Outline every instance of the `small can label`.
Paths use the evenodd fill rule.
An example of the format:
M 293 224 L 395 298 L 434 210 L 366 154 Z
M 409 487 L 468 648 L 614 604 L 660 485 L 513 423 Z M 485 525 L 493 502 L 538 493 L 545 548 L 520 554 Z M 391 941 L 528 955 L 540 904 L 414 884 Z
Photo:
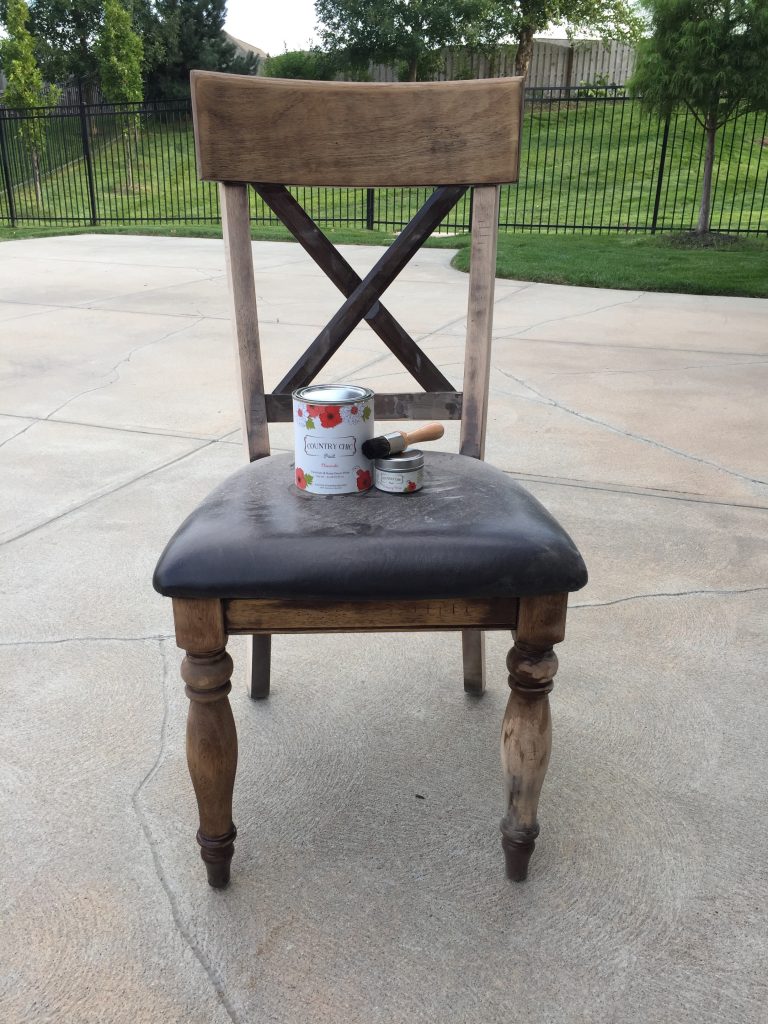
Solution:
M 318 494 L 341 494 L 367 491 L 372 485 L 372 462 L 362 454 L 362 444 L 373 437 L 374 426 L 373 411 L 373 394 L 369 389 L 348 385 L 313 385 L 293 392 L 293 414 L 295 430 L 295 483 L 299 489 Z
M 422 485 L 422 471 L 417 469 L 411 473 L 383 471 L 377 468 L 375 472 L 375 485 L 377 489 L 392 493 L 412 493 L 421 489 Z

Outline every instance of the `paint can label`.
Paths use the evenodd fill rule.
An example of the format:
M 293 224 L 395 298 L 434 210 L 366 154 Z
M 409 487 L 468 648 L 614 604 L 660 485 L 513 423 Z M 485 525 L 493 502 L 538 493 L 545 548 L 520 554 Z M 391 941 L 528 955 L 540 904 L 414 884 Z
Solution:
M 367 491 L 372 485 L 372 462 L 362 454 L 362 444 L 374 434 L 373 392 L 366 388 L 353 385 L 312 385 L 293 392 L 293 414 L 295 433 L 295 483 L 299 489 L 318 494 L 341 494 Z

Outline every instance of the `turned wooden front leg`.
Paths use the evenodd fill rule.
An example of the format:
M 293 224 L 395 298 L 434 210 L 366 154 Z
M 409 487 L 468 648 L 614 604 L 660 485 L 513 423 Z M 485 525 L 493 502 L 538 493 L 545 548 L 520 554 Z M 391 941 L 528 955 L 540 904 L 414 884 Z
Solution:
M 551 721 L 548 697 L 558 665 L 552 645 L 563 639 L 567 598 L 566 594 L 521 599 L 515 643 L 507 658 L 511 691 L 502 726 L 501 755 L 508 795 L 508 810 L 501 822 L 502 840 L 508 878 L 522 882 L 527 876 L 529 863 L 539 831 L 537 811 L 540 794 L 549 762 L 551 747 Z
M 190 702 L 187 726 L 187 759 L 199 809 L 200 827 L 197 835 L 210 886 L 224 888 L 229 880 L 236 830 L 232 820 L 232 800 L 237 761 L 237 735 L 228 696 L 231 689 L 232 660 L 225 649 L 226 639 L 221 602 L 215 599 L 192 599 L 174 598 L 173 605 L 177 644 L 187 652 L 180 670 Z

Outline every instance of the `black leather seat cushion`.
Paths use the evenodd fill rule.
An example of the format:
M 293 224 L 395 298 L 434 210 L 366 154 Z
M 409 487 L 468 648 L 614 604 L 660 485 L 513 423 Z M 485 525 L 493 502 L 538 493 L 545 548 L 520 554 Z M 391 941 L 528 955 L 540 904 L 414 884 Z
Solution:
M 291 455 L 276 455 L 252 463 L 228 478 L 190 515 L 170 541 L 160 559 L 154 577 L 154 589 L 167 596 L 194 598 L 419 598 L 519 596 L 578 590 L 588 581 L 585 565 L 572 540 L 536 499 L 502 471 L 467 456 L 427 451 L 424 490 L 406 496 L 373 490 L 360 494 L 315 496 L 295 488 Z

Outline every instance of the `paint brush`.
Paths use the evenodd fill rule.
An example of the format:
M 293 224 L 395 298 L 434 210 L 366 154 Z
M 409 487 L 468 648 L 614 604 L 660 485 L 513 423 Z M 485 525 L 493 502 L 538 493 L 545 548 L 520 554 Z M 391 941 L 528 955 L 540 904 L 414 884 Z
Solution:
M 396 431 L 371 439 L 362 444 L 362 454 L 369 459 L 384 458 L 401 452 L 411 444 L 419 442 L 439 439 L 444 433 L 444 425 L 437 423 L 431 423 L 410 432 Z

